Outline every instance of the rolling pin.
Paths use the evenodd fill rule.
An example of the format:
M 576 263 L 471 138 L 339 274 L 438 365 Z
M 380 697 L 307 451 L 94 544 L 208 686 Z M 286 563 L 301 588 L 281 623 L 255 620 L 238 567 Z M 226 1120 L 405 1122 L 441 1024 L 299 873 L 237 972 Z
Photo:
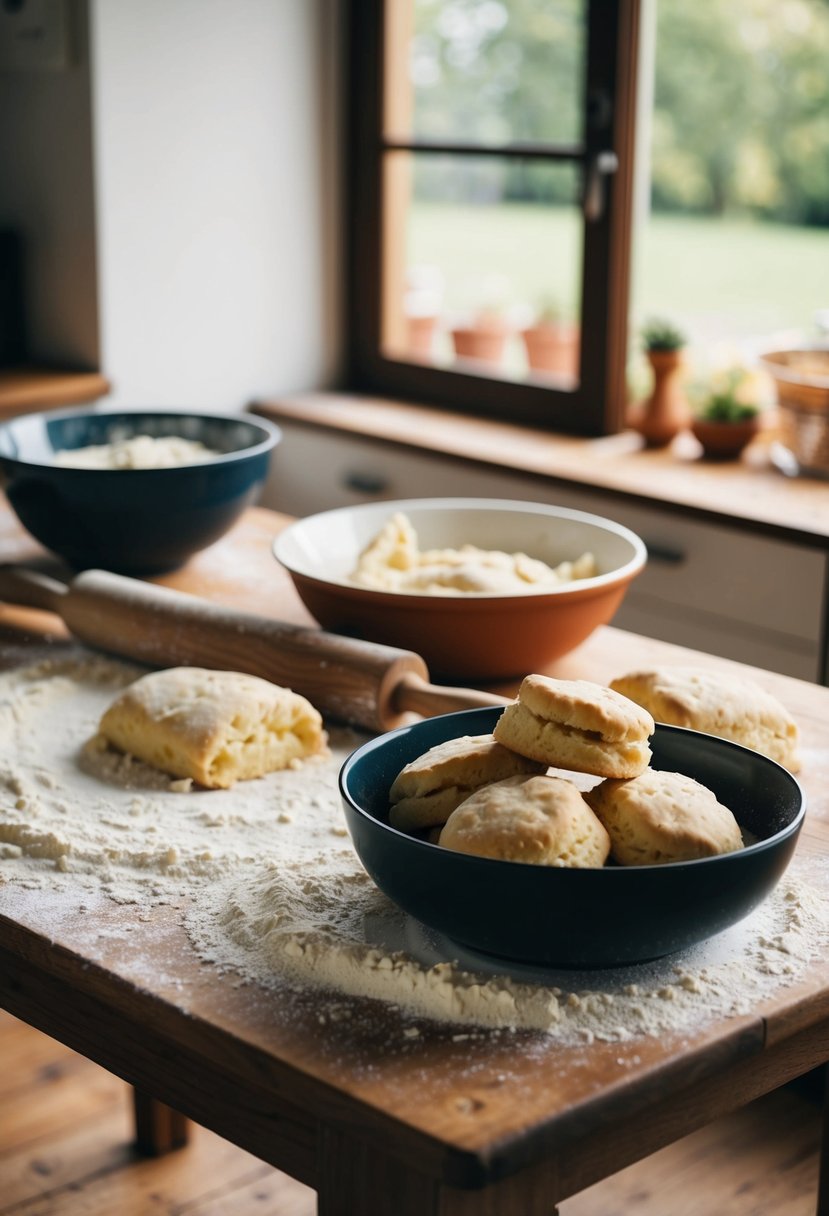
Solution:
M 0 567 L 0 601 L 51 611 L 60 617 L 74 637 L 97 648 L 158 667 L 195 666 L 251 673 L 300 693 L 326 715 L 378 732 L 393 729 L 413 713 L 426 717 L 456 710 L 507 704 L 506 698 L 475 690 L 432 685 L 423 659 L 413 652 L 338 635 L 224 607 L 195 596 L 104 571 L 86 570 L 66 584 L 38 572 L 12 566 Z

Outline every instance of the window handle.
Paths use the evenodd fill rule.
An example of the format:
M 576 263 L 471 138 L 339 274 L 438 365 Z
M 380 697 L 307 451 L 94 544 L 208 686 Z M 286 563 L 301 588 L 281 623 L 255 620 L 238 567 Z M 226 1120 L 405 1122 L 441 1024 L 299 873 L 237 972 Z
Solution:
M 615 153 L 609 150 L 602 150 L 588 156 L 585 167 L 583 205 L 584 218 L 589 222 L 594 222 L 600 219 L 604 212 L 606 193 L 604 180 L 618 170 L 618 159 Z

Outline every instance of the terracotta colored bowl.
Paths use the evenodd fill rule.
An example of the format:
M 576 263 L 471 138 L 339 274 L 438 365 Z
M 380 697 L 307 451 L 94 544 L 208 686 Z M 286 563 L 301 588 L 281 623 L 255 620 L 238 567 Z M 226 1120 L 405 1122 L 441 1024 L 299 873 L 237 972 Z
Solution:
M 474 328 L 457 327 L 451 330 L 451 337 L 456 357 L 464 359 L 473 359 L 497 364 L 501 362 L 510 331 L 503 325 L 493 324 Z
M 415 651 L 423 657 L 433 674 L 446 678 L 492 680 L 510 678 L 541 669 L 585 640 L 598 626 L 611 621 L 631 581 L 646 564 L 646 547 L 638 536 L 611 520 L 554 506 L 500 500 L 448 498 L 373 503 L 321 513 L 295 523 L 280 534 L 274 545 L 275 555 L 291 575 L 304 604 L 325 629 Z M 507 595 L 478 594 L 432 595 L 385 592 L 352 585 L 347 580 L 361 552 L 395 512 L 405 513 L 413 524 L 422 548 L 458 547 L 466 543 L 489 549 L 525 553 L 553 565 L 591 551 L 601 573 L 550 590 Z
M 702 446 L 704 458 L 711 460 L 732 460 L 737 458 L 759 432 L 760 423 L 757 415 L 734 422 L 726 422 L 695 418 L 691 424 L 691 431 Z

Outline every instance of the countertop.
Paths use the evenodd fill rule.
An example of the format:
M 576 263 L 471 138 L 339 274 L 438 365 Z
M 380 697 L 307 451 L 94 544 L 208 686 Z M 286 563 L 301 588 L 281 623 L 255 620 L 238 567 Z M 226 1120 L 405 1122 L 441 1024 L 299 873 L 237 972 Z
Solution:
M 771 460 L 775 432 L 770 424 L 738 461 L 712 462 L 700 459 L 700 447 L 690 433 L 681 434 L 668 449 L 645 449 L 639 435 L 632 431 L 591 439 L 568 436 L 383 398 L 328 391 L 257 399 L 252 409 L 274 420 L 296 423 L 441 458 L 461 459 L 480 467 L 520 473 L 550 483 L 582 487 L 721 523 L 735 524 L 753 532 L 829 550 L 829 482 L 815 478 L 791 478 L 780 472 Z

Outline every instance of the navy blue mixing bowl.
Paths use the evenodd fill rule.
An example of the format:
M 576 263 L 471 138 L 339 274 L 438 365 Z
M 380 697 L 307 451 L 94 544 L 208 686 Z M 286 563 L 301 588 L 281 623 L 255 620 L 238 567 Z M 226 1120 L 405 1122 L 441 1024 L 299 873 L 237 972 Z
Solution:
M 729 741 L 677 727 L 658 725 L 651 741 L 654 769 L 682 772 L 711 789 L 755 841 L 738 852 L 693 861 L 634 867 L 609 866 L 593 869 L 557 868 L 488 859 L 454 852 L 395 830 L 388 824 L 388 790 L 402 766 L 447 738 L 490 733 L 502 710 L 486 708 L 434 717 L 376 738 L 353 752 L 340 771 L 340 791 L 353 844 L 366 870 L 383 893 L 423 924 L 468 948 L 506 959 L 549 966 L 588 968 L 632 964 L 657 958 L 705 940 L 743 919 L 773 890 L 792 856 L 805 814 L 805 798 L 797 781 L 776 762 Z
M 277 427 L 261 418 L 165 411 L 133 411 L 115 412 L 75 409 L 21 416 L 0 427 L 0 484 L 22 524 L 35 538 L 77 570 L 94 566 L 135 576 L 172 570 L 223 535 L 246 507 L 257 499 L 267 475 L 271 451 L 281 437 Z M 140 435 L 156 438 L 175 436 L 199 441 L 220 455 L 205 462 L 158 469 L 96 469 L 59 466 L 53 462 L 57 452 L 127 439 Z

